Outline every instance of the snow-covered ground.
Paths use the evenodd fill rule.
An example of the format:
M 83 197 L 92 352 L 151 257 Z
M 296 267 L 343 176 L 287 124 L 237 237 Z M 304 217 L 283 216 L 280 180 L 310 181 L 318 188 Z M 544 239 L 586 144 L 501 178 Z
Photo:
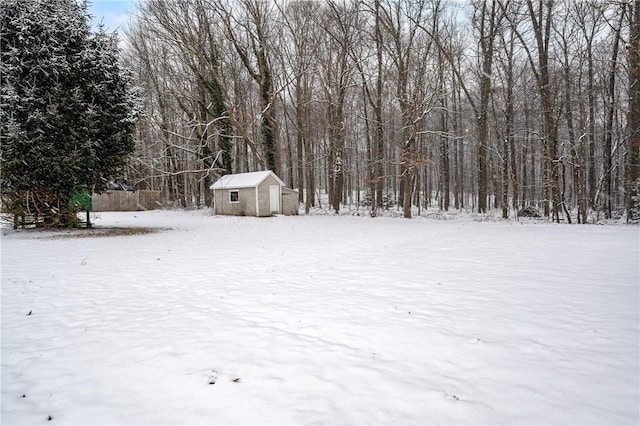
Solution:
M 517 223 L 479 223 L 464 219 L 450 221 L 333 216 L 254 218 L 215 217 L 202 212 L 157 211 L 140 213 L 102 213 L 93 219 L 98 227 L 159 227 L 154 233 L 109 231 L 110 235 L 76 238 L 78 232 L 4 231 L 2 249 L 2 424 L 636 424 L 640 423 L 639 336 L 639 231 L 638 227 Z

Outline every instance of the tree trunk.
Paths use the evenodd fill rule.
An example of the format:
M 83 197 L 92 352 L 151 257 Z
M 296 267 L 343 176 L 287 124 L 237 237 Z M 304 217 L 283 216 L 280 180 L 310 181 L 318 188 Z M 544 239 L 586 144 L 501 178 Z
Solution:
M 494 44 L 502 15 L 498 15 L 498 5 L 496 1 L 492 0 L 489 8 L 488 1 L 482 1 L 480 21 L 480 43 L 482 58 L 480 80 L 480 100 L 477 115 L 478 137 L 478 213 L 487 213 L 488 183 L 487 164 L 488 158 L 488 110 L 492 92 L 491 81 L 493 57 L 494 53 Z
M 633 6 L 633 13 L 632 13 L 630 37 L 627 47 L 627 53 L 629 68 L 629 97 L 628 99 L 629 109 L 627 117 L 627 140 L 628 148 L 626 166 L 626 186 L 625 190 L 626 200 L 627 220 L 640 219 L 640 212 L 635 212 L 636 216 L 633 215 L 633 197 L 638 196 L 636 183 L 640 177 L 640 0 L 635 0 Z
M 596 104 L 594 82 L 594 64 L 593 55 L 590 38 L 587 47 L 588 71 L 588 78 L 587 87 L 589 108 L 587 130 L 588 162 L 587 174 L 588 176 L 588 186 L 589 208 L 593 209 L 595 207 L 596 187 L 596 173 L 595 150 L 595 132 L 596 110 Z
M 576 204 L 578 209 L 577 218 L 578 223 L 584 223 L 583 219 L 585 215 L 584 195 L 582 191 L 583 185 L 584 174 L 578 147 L 579 141 L 576 140 L 573 116 L 573 107 L 571 83 L 571 77 L 568 53 L 568 49 L 565 45 L 564 54 L 564 62 L 565 98 L 565 117 L 567 125 L 572 163 L 572 173 Z
M 446 97 L 447 97 L 443 70 L 444 66 L 444 62 L 441 58 L 439 61 L 439 66 L 441 70 L 440 75 L 440 102 L 441 106 L 440 121 L 440 181 L 441 199 L 440 208 L 445 211 L 449 211 L 450 201 L 450 187 L 449 182 L 450 178 L 449 167 L 449 149 L 447 121 L 447 114 L 448 116 Z
M 550 58 L 549 44 L 553 7 L 553 3 L 539 0 L 535 11 L 531 0 L 527 0 L 529 14 L 533 27 L 537 45 L 538 57 L 537 69 L 535 69 L 542 110 L 542 139 L 545 157 L 545 186 L 547 193 L 545 197 L 545 213 L 548 213 L 548 196 L 550 191 L 553 204 L 551 213 L 553 221 L 559 222 L 559 217 L 561 205 L 560 192 L 560 159 L 558 155 L 557 130 L 554 114 L 554 96 L 552 92 L 548 63 Z
M 620 36 L 620 32 L 625 14 L 625 3 L 622 3 L 622 9 L 620 12 L 620 20 L 616 28 L 610 65 L 608 86 L 607 91 L 608 96 L 607 103 L 608 105 L 605 123 L 604 166 L 603 189 L 605 200 L 605 217 L 609 219 L 612 217 L 612 209 L 614 194 L 612 178 L 612 172 L 613 168 L 612 157 L 613 123 L 616 106 L 615 101 L 615 89 L 616 73 L 618 66 L 617 60 L 618 56 Z
M 298 198 L 298 202 L 304 202 L 304 163 L 303 158 L 304 152 L 306 131 L 305 124 L 307 123 L 305 111 L 308 106 L 306 102 L 306 96 L 303 96 L 303 91 L 302 78 L 299 74 L 296 78 L 296 104 L 295 108 L 296 114 L 296 155 L 297 165 L 295 170 L 296 174 L 297 185 L 299 190 Z

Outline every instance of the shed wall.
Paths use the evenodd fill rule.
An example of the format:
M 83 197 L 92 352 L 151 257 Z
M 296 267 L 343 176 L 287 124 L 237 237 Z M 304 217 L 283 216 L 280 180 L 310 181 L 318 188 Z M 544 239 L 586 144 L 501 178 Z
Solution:
M 256 216 L 255 201 L 255 188 L 227 188 L 223 189 L 218 189 L 214 190 L 215 205 L 216 213 L 224 215 L 249 216 Z M 231 203 L 229 193 L 230 190 L 235 190 L 239 191 L 239 203 Z
M 299 215 L 299 210 L 298 191 L 283 187 L 282 190 L 282 211 L 284 215 Z
M 258 186 L 259 204 L 259 210 L 260 216 L 271 216 L 272 214 L 270 210 L 270 201 L 269 186 L 278 186 L 280 189 L 280 184 L 273 176 L 269 176 Z M 281 198 L 280 201 L 279 212 L 282 212 Z

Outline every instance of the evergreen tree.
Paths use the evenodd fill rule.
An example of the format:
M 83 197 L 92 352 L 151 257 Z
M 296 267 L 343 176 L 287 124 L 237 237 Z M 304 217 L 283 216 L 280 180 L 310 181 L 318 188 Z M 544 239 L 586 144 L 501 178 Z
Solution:
M 71 0 L 0 0 L 0 74 L 1 82 L 0 115 L 1 144 L 0 148 L 2 197 L 5 208 L 17 215 L 31 214 L 43 220 L 46 225 L 67 225 L 76 216 L 68 202 L 73 193 L 82 190 L 102 190 L 108 180 L 121 173 L 129 154 L 133 152 L 137 100 L 128 76 L 120 66 L 118 59 L 117 35 L 107 33 L 102 29 L 92 34 L 87 4 Z

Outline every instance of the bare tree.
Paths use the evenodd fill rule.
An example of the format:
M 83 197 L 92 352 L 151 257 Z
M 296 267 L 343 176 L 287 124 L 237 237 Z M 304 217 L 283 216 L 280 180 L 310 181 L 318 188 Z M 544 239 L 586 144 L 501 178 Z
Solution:
M 415 169 L 423 165 L 422 156 L 415 149 L 416 137 L 419 130 L 419 124 L 424 117 L 433 107 L 435 100 L 434 92 L 429 96 L 425 91 L 426 87 L 425 76 L 428 64 L 427 58 L 431 55 L 431 39 L 427 38 L 421 30 L 425 27 L 428 12 L 426 0 L 421 0 L 413 3 L 388 2 L 380 7 L 380 21 L 389 40 L 387 52 L 393 62 L 396 74 L 396 89 L 395 94 L 400 111 L 402 126 L 402 140 L 400 148 L 400 182 L 402 205 L 405 218 L 411 218 L 412 193 L 413 189 L 412 182 Z M 440 3 L 436 1 L 434 8 L 432 26 L 436 24 L 437 10 Z
M 139 5 L 144 10 L 130 28 L 128 56 L 144 96 L 145 111 L 138 127 L 139 148 L 129 173 L 142 185 L 163 189 L 169 202 L 180 206 L 209 205 L 211 201 L 207 186 L 217 174 L 273 168 L 292 186 L 297 186 L 307 211 L 327 198 L 334 212 L 368 192 L 373 216 L 389 197 L 398 197 L 405 217 L 412 217 L 412 206 L 429 207 L 435 198 L 446 211 L 452 191 L 454 206 L 488 212 L 491 200 L 507 218 L 510 209 L 537 203 L 553 221 L 578 217 L 581 224 L 588 220 L 589 200 L 606 203 L 606 215 L 613 218 L 624 198 L 629 213 L 639 154 L 635 144 L 634 63 L 634 14 L 623 14 L 620 6 L 592 1 L 557 3 L 551 0 L 479 0 L 457 7 L 442 0 L 395 1 L 389 0 L 338 0 L 320 3 L 304 0 L 269 2 L 261 0 L 186 0 L 181 2 L 150 0 Z M 627 28 L 632 28 L 627 48 L 630 82 L 629 113 L 618 100 L 625 86 L 617 53 L 627 35 Z M 626 145 L 622 129 L 627 124 Z
M 461 88 L 466 97 L 467 101 L 473 110 L 476 121 L 477 142 L 478 150 L 477 159 L 478 181 L 478 211 L 484 214 L 487 210 L 488 186 L 487 173 L 488 139 L 489 135 L 488 120 L 488 111 L 492 89 L 492 68 L 495 49 L 494 45 L 504 16 L 504 11 L 510 0 L 480 0 L 474 3 L 474 28 L 478 32 L 479 63 L 477 75 L 480 94 L 478 99 L 473 93 L 459 67 L 456 67 L 455 59 L 451 51 L 445 47 L 444 37 L 437 28 L 431 29 L 423 27 L 435 41 L 438 48 L 451 64 Z
M 606 102 L 606 114 L 604 132 L 605 136 L 604 151 L 604 162 L 603 185 L 605 214 L 606 218 L 612 218 L 614 191 L 612 178 L 614 166 L 612 160 L 613 150 L 614 152 L 613 141 L 614 115 L 616 108 L 616 76 L 619 66 L 618 61 L 619 47 L 621 36 L 621 31 L 625 16 L 626 10 L 626 3 L 621 3 L 618 20 L 613 29 L 613 44 L 611 50 L 611 58 L 609 63 L 608 80 Z
M 352 78 L 355 68 L 352 62 L 350 53 L 356 36 L 355 31 L 360 25 L 357 21 L 363 17 L 358 14 L 353 2 L 345 2 L 328 1 L 325 6 L 324 19 L 321 24 L 325 34 L 325 40 L 324 47 L 318 50 L 321 56 L 320 75 L 326 108 L 329 147 L 327 167 L 328 175 L 328 188 L 330 203 L 335 212 L 339 212 L 344 190 L 345 178 L 345 102 L 349 86 L 353 85 Z
M 502 76 L 502 86 L 503 102 L 502 113 L 504 121 L 504 131 L 498 131 L 501 140 L 502 180 L 501 196 L 502 212 L 502 217 L 505 219 L 509 217 L 509 187 L 512 186 L 512 193 L 513 207 L 517 210 L 518 202 L 518 176 L 516 163 L 515 142 L 515 54 L 515 34 L 510 28 L 505 28 L 499 34 L 499 40 L 503 50 L 502 55 L 498 55 L 499 68 L 499 72 Z
M 581 128 L 584 137 L 582 137 L 586 146 L 585 154 L 589 157 L 586 162 L 585 173 L 587 182 L 585 195 L 589 201 L 587 208 L 593 208 L 595 201 L 597 175 L 596 166 L 596 109 L 597 111 L 594 50 L 597 35 L 601 32 L 602 22 L 602 15 L 598 9 L 600 2 L 596 0 L 570 3 L 573 10 L 571 15 L 577 24 L 585 44 L 581 49 L 579 57 L 586 57 L 587 63 L 586 89 L 588 104 L 586 118 L 582 120 L 585 124 Z
M 270 25 L 275 8 L 273 4 L 257 0 L 243 0 L 238 3 L 240 7 L 235 8 L 230 5 L 216 2 L 211 4 L 224 24 L 227 36 L 232 43 L 246 70 L 258 86 L 260 101 L 260 115 L 262 142 L 266 167 L 278 174 L 280 170 L 280 154 L 277 142 L 277 124 L 275 112 L 275 90 L 271 64 L 268 52 L 270 45 L 269 41 Z
M 640 72 L 640 0 L 635 0 L 633 4 L 633 8 L 630 21 L 630 37 L 626 47 L 628 62 L 629 83 L 627 137 L 627 150 L 625 187 L 626 200 L 627 218 L 639 219 L 632 215 L 633 198 L 638 196 L 638 189 L 640 185 Z
M 364 42 L 359 45 L 352 45 L 351 53 L 356 67 L 360 75 L 362 84 L 364 102 L 363 107 L 367 137 L 368 167 L 368 179 L 370 186 L 372 216 L 377 216 L 377 209 L 383 206 L 383 195 L 385 187 L 385 173 L 384 169 L 385 157 L 385 138 L 383 108 L 383 94 L 385 67 L 384 57 L 385 50 L 381 17 L 381 0 L 374 0 L 373 8 L 366 9 L 373 19 L 373 28 L 368 37 L 373 40 L 373 49 L 363 49 Z M 375 65 L 372 72 L 365 69 L 370 56 L 375 57 Z M 373 111 L 373 117 L 369 118 L 368 109 L 369 105 Z M 373 128 L 370 132 L 370 123 L 373 123 Z M 367 2 L 363 2 L 363 6 L 367 7 Z M 369 133 L 373 133 L 372 141 Z M 361 38 L 366 40 L 366 35 Z
M 312 104 L 313 89 L 316 83 L 317 65 L 317 53 L 319 38 L 318 25 L 314 16 L 320 13 L 320 5 L 314 1 L 300 0 L 279 5 L 282 21 L 286 29 L 290 46 L 281 46 L 281 51 L 286 52 L 287 62 L 293 73 L 293 101 L 295 112 L 296 150 L 296 179 L 299 190 L 299 201 L 305 203 L 305 210 L 307 214 L 315 203 L 315 159 L 312 145 Z
M 563 200 L 560 195 L 560 159 L 558 154 L 557 125 L 557 105 L 551 84 L 551 74 L 549 66 L 551 55 L 551 33 L 554 4 L 553 0 L 526 0 L 526 10 L 535 41 L 535 53 L 526 41 L 520 31 L 516 33 L 520 38 L 536 80 L 542 113 L 542 127 L 540 136 L 544 151 L 544 180 L 543 187 L 545 196 L 544 207 L 546 215 L 552 214 L 552 220 L 559 222 Z M 549 194 L 552 199 L 552 212 L 549 206 Z
M 573 55 L 572 45 L 581 39 L 577 35 L 579 29 L 575 21 L 571 19 L 571 11 L 567 10 L 563 17 L 562 21 L 553 26 L 560 46 L 560 60 L 564 85 L 564 116 L 566 123 L 570 156 L 570 165 L 572 172 L 573 193 L 577 207 L 577 223 L 587 223 L 586 170 L 585 151 L 582 134 L 578 138 L 574 116 L 575 102 L 574 89 L 575 81 L 574 69 L 580 70 L 583 59 L 578 55 Z

